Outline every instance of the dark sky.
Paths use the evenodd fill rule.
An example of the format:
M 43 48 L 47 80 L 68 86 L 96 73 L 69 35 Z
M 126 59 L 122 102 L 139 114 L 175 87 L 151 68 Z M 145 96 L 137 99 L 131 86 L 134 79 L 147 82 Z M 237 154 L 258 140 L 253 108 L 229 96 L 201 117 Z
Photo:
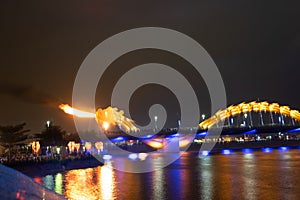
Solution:
M 61 102 L 71 103 L 72 89 L 76 74 L 83 60 L 93 48 L 108 37 L 128 29 L 149 26 L 170 28 L 186 34 L 196 40 L 206 49 L 213 59 L 221 72 L 226 88 L 228 104 L 236 104 L 242 101 L 249 101 L 259 99 L 289 105 L 293 108 L 300 109 L 299 73 L 300 69 L 300 4 L 295 1 L 197 1 L 193 2 L 179 1 L 151 1 L 147 3 L 142 1 L 78 1 L 74 0 L 66 1 L 25 1 L 3 0 L 0 4 L 0 38 L 1 42 L 0 63 L 0 92 L 1 104 L 0 125 L 20 123 L 24 121 L 28 123 L 27 127 L 34 132 L 41 131 L 47 119 L 69 131 L 75 131 L 72 118 L 59 111 L 56 106 Z M 113 64 L 117 67 L 108 72 L 107 79 L 111 79 L 114 75 L 118 76 L 117 70 L 118 66 L 131 67 L 135 64 L 153 61 L 177 65 L 179 71 L 188 71 L 187 64 L 178 65 L 181 60 L 165 52 L 153 51 L 144 52 L 140 51 L 135 55 L 126 55 L 119 59 Z M 108 105 L 109 88 L 110 82 L 106 82 L 107 87 L 99 86 L 97 93 L 97 106 L 104 107 Z M 195 80 L 191 77 L 199 97 L 207 92 L 201 80 Z M 135 96 L 149 100 L 149 89 L 146 85 L 144 93 L 137 90 Z M 134 111 L 144 110 L 141 102 L 133 99 L 133 104 L 141 104 L 136 106 L 131 106 Z M 201 104 L 203 112 L 209 112 L 209 100 L 205 99 Z M 158 93 L 158 95 L 164 94 L 166 98 L 161 98 L 164 103 L 173 95 L 167 92 Z M 144 104 L 146 108 L 149 103 L 158 101 L 157 96 Z M 186 72 L 186 76 L 192 76 L 192 72 Z M 176 100 L 169 103 L 176 105 Z

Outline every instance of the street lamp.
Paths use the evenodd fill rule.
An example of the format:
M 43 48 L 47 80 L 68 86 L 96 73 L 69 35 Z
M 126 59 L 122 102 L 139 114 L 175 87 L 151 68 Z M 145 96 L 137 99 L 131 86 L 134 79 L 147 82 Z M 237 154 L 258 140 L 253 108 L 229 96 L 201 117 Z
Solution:
M 154 116 L 155 124 L 155 130 L 157 130 L 157 121 L 158 117 L 156 116 Z
M 204 115 L 206 114 L 202 114 L 202 120 L 204 120 L 206 116 Z
M 49 128 L 51 123 L 52 122 L 48 120 L 46 121 L 47 127 L 48 128 Z

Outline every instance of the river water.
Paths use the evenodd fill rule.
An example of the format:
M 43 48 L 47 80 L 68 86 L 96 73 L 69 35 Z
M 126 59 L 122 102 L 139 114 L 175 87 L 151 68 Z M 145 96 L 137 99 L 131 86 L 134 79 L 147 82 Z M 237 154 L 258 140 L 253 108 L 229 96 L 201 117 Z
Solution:
M 33 175 L 34 180 L 48 188 L 70 199 L 149 199 L 255 199 L 300 199 L 300 184 L 298 183 L 300 178 L 300 149 L 271 149 L 267 148 L 254 151 L 248 149 L 236 152 L 225 152 L 218 154 L 208 156 L 204 158 L 199 158 L 197 153 L 185 153 L 176 161 L 170 165 L 162 169 L 152 172 L 139 174 L 133 173 L 128 173 L 115 170 L 111 167 L 112 163 L 121 163 L 120 159 L 113 159 L 107 162 L 104 166 L 93 168 L 66 171 L 62 173 L 44 176 Z M 128 160 L 128 158 L 123 158 L 122 164 Z M 160 157 L 159 153 L 154 155 Z

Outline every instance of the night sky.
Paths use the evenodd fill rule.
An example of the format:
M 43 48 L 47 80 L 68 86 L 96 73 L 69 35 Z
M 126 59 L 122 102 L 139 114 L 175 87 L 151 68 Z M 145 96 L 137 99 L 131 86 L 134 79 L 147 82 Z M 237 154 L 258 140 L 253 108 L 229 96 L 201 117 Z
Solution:
M 3 125 L 27 122 L 27 127 L 34 132 L 39 132 L 44 127 L 46 120 L 51 120 L 54 124 L 61 125 L 66 131 L 75 132 L 73 118 L 65 114 L 57 108 L 59 103 L 72 103 L 72 90 L 77 71 L 85 58 L 91 50 L 106 38 L 125 30 L 140 27 L 164 27 L 179 31 L 191 37 L 200 43 L 209 53 L 218 67 L 225 83 L 228 104 L 232 104 L 259 99 L 289 105 L 295 109 L 300 109 L 299 75 L 300 71 L 300 4 L 295 1 L 206 1 L 194 3 L 183 1 L 172 1 L 168 2 L 154 1 L 145 2 L 139 1 L 52 1 L 25 1 L 3 0 L 0 4 L 0 38 L 1 42 L 0 65 L 0 91 L 1 105 L 0 124 Z M 190 79 L 197 93 L 202 112 L 209 113 L 210 105 L 206 87 L 201 78 L 193 77 L 193 73 L 185 61 L 166 52 L 155 50 L 141 51 L 122 56 L 112 64 L 103 80 L 103 84 L 98 86 L 96 101 L 97 107 L 105 107 L 109 105 L 109 96 L 113 83 L 119 75 L 137 64 L 151 62 L 158 62 L 171 65 Z M 178 113 L 176 107 L 177 103 L 166 89 L 153 85 L 158 93 L 149 95 L 154 90 L 146 86 L 140 89 L 135 94 L 131 104 L 134 117 L 142 123 L 148 120 L 144 117 L 150 104 L 160 101 L 170 107 L 170 112 L 175 117 Z

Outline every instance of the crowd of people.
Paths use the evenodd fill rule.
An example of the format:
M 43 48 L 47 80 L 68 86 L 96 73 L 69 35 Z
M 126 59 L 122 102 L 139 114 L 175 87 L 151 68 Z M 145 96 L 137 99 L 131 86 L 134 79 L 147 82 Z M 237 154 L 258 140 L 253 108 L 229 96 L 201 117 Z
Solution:
M 0 156 L 0 163 L 2 164 L 6 164 L 11 165 L 21 163 L 31 163 L 61 161 L 66 160 L 83 159 L 90 158 L 91 156 L 90 152 L 86 151 L 75 151 L 71 152 L 67 151 L 66 152 L 62 151 L 58 153 L 59 152 L 53 152 L 49 149 L 47 147 L 45 151 L 41 150 L 40 152 L 36 154 L 31 151 L 23 152 L 25 151 L 15 151 L 7 152 Z

